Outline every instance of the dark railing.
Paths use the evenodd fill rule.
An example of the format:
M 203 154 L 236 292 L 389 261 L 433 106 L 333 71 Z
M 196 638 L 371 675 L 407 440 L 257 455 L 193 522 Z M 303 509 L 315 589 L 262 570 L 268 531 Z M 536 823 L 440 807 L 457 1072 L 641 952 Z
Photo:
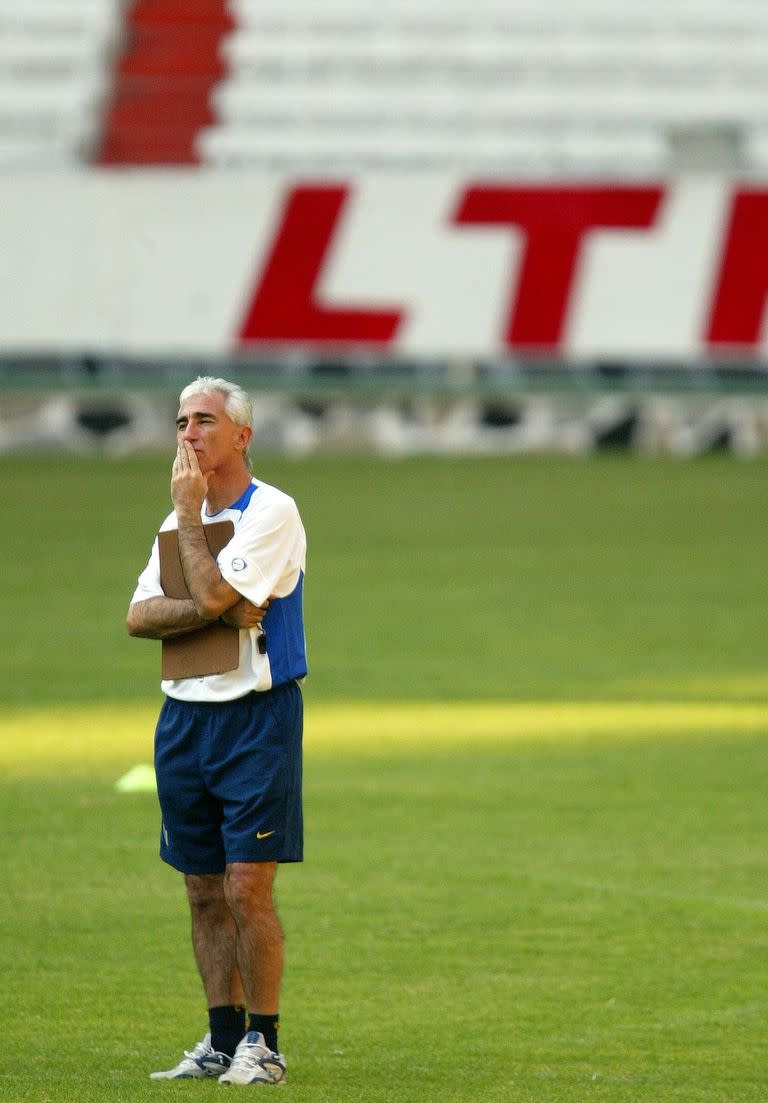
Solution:
M 295 395 L 298 399 L 393 399 L 432 395 L 449 398 L 506 399 L 535 394 L 592 395 L 596 393 L 635 396 L 658 394 L 695 395 L 768 396 L 768 362 L 731 360 L 688 362 L 669 361 L 591 360 L 576 362 L 535 359 L 476 360 L 471 358 L 399 360 L 360 354 L 326 357 L 298 354 L 253 358 L 158 357 L 154 358 L 99 355 L 65 356 L 0 354 L 0 394 L 25 391 L 68 390 L 103 392 L 123 391 L 177 391 L 197 375 L 223 376 L 238 382 L 252 393 L 273 392 Z

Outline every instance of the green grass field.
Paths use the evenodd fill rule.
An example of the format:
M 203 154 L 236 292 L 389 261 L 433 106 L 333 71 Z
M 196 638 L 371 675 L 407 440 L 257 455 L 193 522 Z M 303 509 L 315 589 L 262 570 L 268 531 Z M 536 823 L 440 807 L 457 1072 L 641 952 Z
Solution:
M 610 457 L 598 460 L 261 461 L 257 471 L 296 495 L 310 536 L 307 613 L 312 672 L 307 684 L 306 863 L 281 870 L 278 892 L 290 950 L 282 1013 L 292 1099 L 308 1103 L 519 1101 L 523 1103 L 763 1103 L 768 1087 L 765 1056 L 768 839 L 768 676 L 764 571 L 766 465 L 723 460 L 689 463 L 632 461 Z M 167 461 L 153 456 L 116 461 L 37 457 L 0 461 L 3 496 L 23 492 L 33 507 L 4 543 L 0 693 L 1 922 L 0 1099 L 55 1103 L 216 1097 L 218 1084 L 153 1084 L 146 1074 L 178 1058 L 204 1032 L 205 1011 L 192 963 L 180 878 L 156 860 L 158 817 L 152 793 L 117 793 L 113 783 L 132 765 L 149 760 L 158 695 L 156 645 L 128 639 L 121 628 L 125 607 L 167 501 Z

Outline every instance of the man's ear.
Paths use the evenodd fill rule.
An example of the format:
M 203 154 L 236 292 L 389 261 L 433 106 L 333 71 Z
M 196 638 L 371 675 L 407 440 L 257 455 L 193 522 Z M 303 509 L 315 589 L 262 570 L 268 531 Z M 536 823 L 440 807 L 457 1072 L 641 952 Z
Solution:
M 238 429 L 238 434 L 236 439 L 236 443 L 243 454 L 247 451 L 248 446 L 252 438 L 253 433 L 251 428 L 247 426 L 240 426 Z

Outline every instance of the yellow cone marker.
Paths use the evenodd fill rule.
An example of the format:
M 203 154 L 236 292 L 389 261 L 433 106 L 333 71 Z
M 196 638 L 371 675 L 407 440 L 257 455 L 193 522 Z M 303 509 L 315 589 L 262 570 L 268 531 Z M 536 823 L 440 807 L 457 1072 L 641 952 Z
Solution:
M 137 764 L 115 782 L 115 789 L 120 792 L 156 792 L 156 782 L 154 769 L 151 765 L 143 764 Z

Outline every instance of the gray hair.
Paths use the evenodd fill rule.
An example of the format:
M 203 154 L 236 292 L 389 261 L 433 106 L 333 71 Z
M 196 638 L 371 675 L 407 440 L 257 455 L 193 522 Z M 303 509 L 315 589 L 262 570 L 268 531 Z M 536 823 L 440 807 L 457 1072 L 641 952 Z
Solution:
M 186 386 L 179 395 L 179 401 L 180 405 L 193 396 L 203 394 L 219 393 L 225 397 L 224 408 L 227 415 L 235 425 L 253 428 L 253 412 L 251 399 L 247 392 L 240 386 L 224 379 L 210 376 L 201 376 Z M 251 464 L 248 448 L 243 455 L 244 460 L 250 469 Z

